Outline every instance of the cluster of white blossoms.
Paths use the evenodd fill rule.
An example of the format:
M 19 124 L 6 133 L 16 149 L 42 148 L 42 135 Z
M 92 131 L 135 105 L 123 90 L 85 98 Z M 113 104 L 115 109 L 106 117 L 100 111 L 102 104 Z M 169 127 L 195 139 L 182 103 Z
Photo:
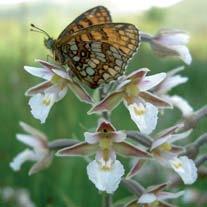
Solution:
M 177 74 L 184 68 L 178 68 L 166 73 L 160 73 L 152 75 L 148 75 L 150 69 L 144 68 L 136 70 L 130 74 L 122 77 L 121 81 L 117 81 L 114 90 L 109 92 L 104 99 L 97 103 L 90 96 L 69 74 L 64 68 L 41 60 L 36 61 L 41 64 L 42 68 L 31 67 L 25 66 L 25 70 L 29 73 L 45 80 L 45 81 L 27 90 L 26 95 L 30 96 L 29 103 L 32 115 L 42 123 L 45 122 L 53 105 L 64 97 L 69 89 L 82 101 L 92 105 L 92 107 L 88 114 L 106 112 L 110 112 L 122 102 L 129 112 L 131 119 L 136 125 L 139 131 L 142 135 L 151 137 L 151 144 L 148 148 L 141 146 L 129 141 L 127 135 L 127 131 L 119 131 L 107 120 L 101 120 L 95 132 L 85 132 L 84 136 L 85 141 L 68 146 L 62 145 L 56 148 L 50 145 L 45 134 L 22 122 L 20 124 L 23 129 L 27 134 L 17 134 L 17 139 L 30 147 L 17 155 L 9 165 L 17 172 L 25 161 L 31 161 L 35 162 L 29 172 L 30 175 L 36 173 L 50 165 L 54 155 L 59 156 L 70 156 L 95 157 L 88 163 L 87 172 L 89 178 L 95 185 L 98 190 L 111 194 L 116 191 L 125 173 L 124 165 L 118 160 L 118 155 L 136 158 L 138 161 L 132 169 L 126 178 L 129 179 L 139 171 L 142 166 L 149 159 L 158 161 L 162 165 L 167 168 L 172 168 L 181 178 L 185 184 L 191 184 L 195 182 L 197 178 L 197 169 L 193 160 L 189 159 L 186 155 L 182 155 L 184 148 L 179 145 L 174 145 L 173 143 L 188 137 L 192 131 L 190 130 L 179 132 L 180 125 L 165 130 L 157 135 L 153 135 L 153 132 L 156 128 L 158 120 L 159 111 L 176 107 L 181 111 L 184 117 L 188 117 L 193 113 L 193 109 L 182 97 L 175 95 L 169 95 L 168 92 L 177 85 L 185 83 L 188 79 Z M 186 45 L 188 38 L 186 34 L 175 31 L 171 32 L 167 31 L 161 31 L 156 37 L 147 38 L 156 53 L 162 56 L 171 55 L 177 55 L 187 63 L 191 63 L 191 57 Z M 149 204 L 163 203 L 165 199 L 176 198 L 182 195 L 184 192 L 174 193 L 162 191 L 168 184 L 162 184 L 147 189 L 136 201 L 131 201 L 128 206 L 133 206 L 134 203 L 149 206 Z

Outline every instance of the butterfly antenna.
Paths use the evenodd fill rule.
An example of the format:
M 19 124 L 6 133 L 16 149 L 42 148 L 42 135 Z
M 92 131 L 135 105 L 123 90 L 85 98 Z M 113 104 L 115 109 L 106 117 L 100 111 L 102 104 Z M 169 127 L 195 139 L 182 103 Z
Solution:
M 33 24 L 29 25 L 33 28 L 30 29 L 30 31 L 42 33 L 46 35 L 46 36 L 50 38 L 50 35 L 45 31 L 38 27 Z

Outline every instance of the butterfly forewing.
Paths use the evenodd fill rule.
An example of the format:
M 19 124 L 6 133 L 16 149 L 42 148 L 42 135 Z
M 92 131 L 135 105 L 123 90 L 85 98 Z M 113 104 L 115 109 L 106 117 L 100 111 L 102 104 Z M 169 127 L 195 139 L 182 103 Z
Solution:
M 109 12 L 106 7 L 101 6 L 97 6 L 85 12 L 75 19 L 72 23 L 67 26 L 59 36 L 58 39 L 60 39 L 65 36 L 73 34 L 81 29 L 86 28 L 93 25 L 108 23 L 112 22 L 111 17 Z
M 59 46 L 62 53 L 65 58 L 65 64 L 67 64 L 80 80 L 86 83 L 91 87 L 94 88 L 98 87 L 101 83 L 108 82 L 117 79 L 121 75 L 122 75 L 129 59 L 130 59 L 136 50 L 138 46 L 139 42 L 139 35 L 138 31 L 135 26 L 130 24 L 120 23 L 111 23 L 105 24 L 92 26 L 81 30 L 74 35 L 64 38 L 59 42 Z

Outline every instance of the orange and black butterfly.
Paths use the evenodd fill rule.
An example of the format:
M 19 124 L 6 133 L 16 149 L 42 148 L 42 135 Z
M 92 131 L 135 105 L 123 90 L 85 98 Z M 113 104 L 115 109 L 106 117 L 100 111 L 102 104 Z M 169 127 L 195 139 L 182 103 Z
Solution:
M 51 38 L 47 33 L 33 25 L 31 26 L 46 34 L 48 37 L 44 42 L 45 46 L 52 51 L 55 60 L 59 62 L 62 66 L 67 64 L 74 74 L 83 82 L 92 88 L 96 88 L 103 83 L 107 83 L 116 79 L 123 74 L 129 60 L 135 52 L 139 45 L 139 32 L 134 25 L 125 23 L 113 23 L 109 12 L 104 6 L 98 6 L 87 11 L 75 19 L 72 23 L 68 25 L 58 37 L 57 39 Z

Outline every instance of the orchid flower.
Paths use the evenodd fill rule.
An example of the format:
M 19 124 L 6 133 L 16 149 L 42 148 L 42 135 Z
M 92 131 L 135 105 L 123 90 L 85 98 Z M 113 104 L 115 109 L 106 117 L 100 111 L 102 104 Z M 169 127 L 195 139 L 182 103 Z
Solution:
M 183 195 L 184 193 L 184 191 L 182 191 L 175 193 L 163 191 L 167 186 L 166 182 L 162 184 L 148 187 L 143 194 L 139 197 L 138 202 L 137 199 L 131 201 L 125 206 L 128 207 L 142 207 L 140 206 L 149 207 L 153 207 L 157 206 L 162 207 L 171 207 L 173 206 L 169 203 L 165 202 L 165 200 L 171 199 L 175 199 Z
M 170 30 L 161 30 L 154 36 L 147 35 L 143 33 L 142 35 L 142 39 L 145 41 L 145 39 L 147 39 L 146 41 L 149 42 L 156 55 L 161 56 L 159 57 L 176 56 L 183 60 L 186 64 L 190 65 L 192 61 L 192 58 L 190 53 L 189 50 L 186 45 L 188 44 L 189 40 L 189 35 L 182 31 L 178 30 L 172 30 L 168 29 Z
M 127 135 L 122 131 L 117 131 L 111 123 L 104 121 L 97 127 L 97 131 L 92 133 L 90 132 L 85 132 L 84 137 L 85 135 L 85 141 L 77 144 L 73 146 L 61 149 L 57 152 L 57 156 L 87 156 L 91 155 L 96 154 L 95 160 L 89 163 L 87 167 L 87 171 L 89 178 L 95 185 L 100 191 L 105 191 L 108 193 L 113 193 L 117 189 L 122 177 L 124 173 L 124 169 L 122 165 L 116 158 L 117 153 L 121 155 L 138 157 L 143 158 L 150 157 L 150 154 L 139 148 L 125 141 Z
M 183 152 L 183 148 L 172 144 L 174 142 L 185 138 L 188 137 L 191 132 L 191 130 L 181 133 L 174 134 L 177 129 L 177 127 L 173 128 L 169 131 L 165 133 L 153 142 L 150 151 L 154 156 L 162 165 L 166 166 L 170 166 L 181 178 L 185 184 L 191 184 L 195 182 L 197 178 L 197 169 L 193 160 L 189 159 L 188 157 L 184 156 L 179 157 L 179 153 Z
M 27 90 L 25 94 L 27 96 L 31 96 L 29 103 L 31 110 L 32 115 L 37 119 L 38 119 L 43 123 L 45 122 L 51 108 L 54 104 L 62 99 L 67 94 L 68 88 L 72 90 L 77 97 L 82 101 L 87 103 L 92 104 L 93 102 L 91 98 L 84 89 L 80 87 L 77 83 L 72 80 L 67 72 L 58 66 L 49 63 L 41 60 L 36 60 L 44 67 L 40 68 L 25 66 L 24 68 L 28 73 L 46 80 L 43 82 Z
M 49 150 L 48 145 L 48 141 L 46 135 L 36 129 L 35 129 L 29 125 L 23 122 L 20 122 L 20 125 L 24 131 L 29 134 L 17 134 L 17 139 L 21 142 L 27 145 L 33 149 L 26 149 L 22 152 L 17 155 L 10 164 L 10 166 L 14 171 L 18 171 L 20 170 L 23 163 L 27 161 L 32 161 L 36 163 L 32 166 L 32 167 L 29 172 L 29 175 L 31 175 L 38 172 L 43 169 L 49 167 L 53 158 L 53 153 Z
M 92 108 L 88 113 L 95 113 L 103 111 L 110 111 L 114 109 L 122 100 L 129 111 L 132 119 L 143 134 L 149 134 L 156 128 L 158 111 L 157 107 L 162 108 L 172 107 L 168 102 L 154 95 L 148 91 L 157 85 L 166 78 L 166 73 L 160 73 L 155 75 L 147 76 L 146 75 L 149 71 L 148 69 L 144 68 L 133 72 L 124 79 L 122 83 L 117 86 L 117 89 L 99 103 Z
M 174 95 L 172 96 L 167 93 L 173 88 L 188 81 L 188 77 L 184 77 L 176 73 L 182 72 L 181 71 L 185 68 L 183 67 L 179 67 L 177 68 L 172 70 L 168 72 L 165 79 L 153 89 L 153 93 L 164 99 L 170 103 L 174 106 L 178 108 L 182 113 L 184 117 L 191 115 L 193 113 L 193 109 L 186 100 L 181 97 L 177 95 Z

